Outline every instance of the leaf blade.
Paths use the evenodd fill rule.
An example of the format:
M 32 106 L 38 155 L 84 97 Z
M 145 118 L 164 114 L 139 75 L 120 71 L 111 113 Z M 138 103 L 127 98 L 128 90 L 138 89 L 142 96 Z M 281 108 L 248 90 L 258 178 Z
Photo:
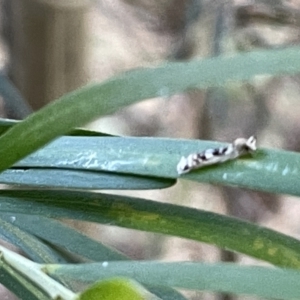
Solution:
M 209 212 L 176 205 L 169 204 L 136 198 L 104 194 L 62 191 L 8 191 L 0 190 L 1 212 L 7 212 L 43 215 L 49 217 L 69 218 L 101 223 L 146 231 L 182 237 L 215 245 L 219 247 L 234 250 L 271 263 L 278 266 L 300 268 L 300 242 L 296 239 L 269 229 L 247 222 L 238 219 Z M 30 209 L 34 204 L 35 210 Z
M 126 174 L 121 174 L 95 171 L 70 169 L 63 169 L 47 167 L 33 167 L 35 168 L 27 167 L 23 168 L 19 167 L 6 170 L 0 174 L 0 183 L 21 186 L 27 186 L 45 188 L 85 189 L 93 189 L 136 190 L 159 189 L 170 187 L 176 183 L 176 179 L 170 179 L 158 178 L 147 176 L 142 176 Z
M 158 138 L 139 138 L 125 137 L 121 138 L 69 137 L 62 137 L 49 145 L 16 164 L 19 167 L 44 167 L 77 169 L 113 172 L 161 178 L 178 179 L 176 167 L 182 155 L 187 155 L 191 153 L 200 152 L 208 148 L 222 146 L 226 144 L 209 141 L 168 139 Z M 180 177 L 181 178 L 195 181 L 231 185 L 275 193 L 296 195 L 300 196 L 299 178 L 300 174 L 300 154 L 293 152 L 280 150 L 259 148 L 253 157 L 245 157 L 210 167 L 203 168 Z
M 34 235 L 55 245 L 62 247 L 67 251 L 81 256 L 89 260 L 95 261 L 108 260 L 106 261 L 128 259 L 126 256 L 96 241 L 68 226 L 58 221 L 39 216 L 20 214 L 15 214 L 14 225 Z M 1 213 L 0 216 L 0 220 L 4 219 L 8 223 L 10 220 L 10 215 Z M 59 231 L 60 235 L 56 235 Z
M 106 114 L 110 114 L 123 107 L 143 99 L 161 96 L 165 93 L 169 95 L 192 88 L 204 88 L 224 85 L 230 81 L 239 81 L 248 80 L 255 75 L 271 75 L 294 74 L 300 72 L 300 63 L 298 59 L 299 47 L 291 47 L 286 49 L 261 51 L 239 54 L 231 57 L 227 56 L 213 58 L 185 63 L 172 63 L 156 68 L 145 69 L 128 72 L 113 78 L 101 84 L 88 86 L 63 96 L 59 100 L 48 105 L 39 111 L 31 115 L 22 122 L 16 125 L 0 137 L 0 156 L 6 159 L 0 161 L 0 170 L 5 170 L 13 164 L 57 137 L 66 133 L 76 126 L 80 126 L 96 118 Z M 102 101 L 98 102 L 100 97 Z
M 25 231 L 12 224 L 0 216 L 0 233 L 4 238 L 24 251 L 30 258 L 36 262 L 47 263 L 52 263 L 67 262 L 61 257 L 52 249 L 40 241 L 39 239 Z M 13 223 L 14 221 L 11 215 L 6 218 Z
M 112 262 L 105 265 L 101 263 L 89 264 L 83 266 L 71 265 L 65 266 L 51 265 L 45 266 L 47 273 L 52 276 L 60 278 L 75 279 L 87 282 L 91 282 L 117 276 L 124 276 L 135 279 L 144 284 L 159 285 L 194 290 L 202 290 L 218 292 L 232 293 L 242 295 L 252 295 L 262 297 L 280 299 L 298 299 L 300 296 L 300 291 L 298 287 L 298 283 L 300 279 L 300 272 L 295 270 L 248 266 L 239 266 L 232 264 L 210 264 L 189 262 L 173 263 L 164 263 L 152 261 L 144 261 L 142 262 Z M 81 274 L 87 274 L 86 276 Z

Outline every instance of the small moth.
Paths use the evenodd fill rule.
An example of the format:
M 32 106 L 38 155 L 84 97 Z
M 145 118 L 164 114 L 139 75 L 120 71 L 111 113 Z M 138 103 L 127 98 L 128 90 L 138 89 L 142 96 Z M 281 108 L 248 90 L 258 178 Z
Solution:
M 182 174 L 187 173 L 191 171 L 205 166 L 212 165 L 224 162 L 229 160 L 233 160 L 239 157 L 249 153 L 253 153 L 256 149 L 256 139 L 253 135 L 247 139 L 243 138 L 238 138 L 231 144 L 226 147 L 214 148 L 208 149 L 200 153 L 193 153 L 186 157 L 182 157 L 177 166 L 177 171 L 179 175 Z

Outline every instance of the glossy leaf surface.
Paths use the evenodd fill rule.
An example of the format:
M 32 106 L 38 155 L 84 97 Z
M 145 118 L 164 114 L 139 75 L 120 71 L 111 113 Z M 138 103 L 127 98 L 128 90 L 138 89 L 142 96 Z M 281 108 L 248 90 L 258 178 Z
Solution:
M 59 136 L 71 131 L 74 127 L 79 127 L 98 117 L 115 112 L 123 107 L 144 99 L 167 96 L 193 88 L 204 88 L 222 86 L 229 82 L 250 80 L 254 75 L 274 75 L 295 74 L 300 72 L 299 47 L 291 47 L 286 49 L 261 51 L 239 54 L 232 56 L 223 56 L 185 63 L 170 63 L 160 67 L 134 70 L 120 75 L 100 84 L 90 85 L 63 96 L 59 100 L 48 105 L 39 111 L 31 115 L 22 122 L 17 124 L 0 137 L 0 157 L 6 158 L 0 161 L 0 170 L 4 170 L 24 157 L 48 143 Z

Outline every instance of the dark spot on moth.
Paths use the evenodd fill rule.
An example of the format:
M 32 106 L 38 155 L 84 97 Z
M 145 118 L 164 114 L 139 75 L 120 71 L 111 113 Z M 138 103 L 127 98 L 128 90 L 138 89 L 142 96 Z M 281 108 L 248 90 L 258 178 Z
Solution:
M 201 160 L 206 161 L 208 159 L 205 154 L 206 153 L 199 153 L 197 156 L 198 159 Z
M 221 154 L 225 154 L 227 152 L 228 148 L 226 147 L 220 149 Z
M 182 170 L 185 171 L 187 171 L 189 168 L 189 166 L 187 165 L 185 165 Z
M 219 153 L 220 149 L 216 148 L 217 149 L 213 149 L 212 154 L 215 155 L 219 155 Z
M 223 148 L 223 147 L 221 148 L 217 148 L 213 150 L 212 154 L 216 156 L 224 155 L 226 153 L 227 149 L 227 147 Z
M 241 147 L 241 151 L 247 152 L 251 152 L 252 150 L 248 145 L 244 145 Z

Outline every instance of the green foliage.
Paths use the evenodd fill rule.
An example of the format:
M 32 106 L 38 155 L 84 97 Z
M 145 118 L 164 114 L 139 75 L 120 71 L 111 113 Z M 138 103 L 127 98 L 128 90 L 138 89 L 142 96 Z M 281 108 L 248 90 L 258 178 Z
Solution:
M 300 276 L 299 272 L 294 270 L 285 270 L 266 267 L 240 266 L 232 264 L 209 264 L 192 262 L 166 263 L 149 261 L 143 262 L 110 262 L 105 265 L 102 263 L 93 263 L 86 266 L 78 265 L 47 265 L 47 273 L 55 277 L 76 280 L 81 280 L 87 283 L 91 283 L 96 280 L 109 278 L 117 276 L 124 276 L 136 279 L 144 284 L 159 285 L 195 290 L 211 290 L 229 293 L 252 294 L 261 297 L 287 299 L 299 299 L 300 295 L 300 291 L 298 287 Z M 173 276 L 178 273 L 181 276 Z
M 180 156 L 216 144 L 212 142 L 149 138 L 114 137 L 87 131 L 73 129 L 99 116 L 109 114 L 127 105 L 143 99 L 182 92 L 188 89 L 223 86 L 230 82 L 250 80 L 256 75 L 279 75 L 300 73 L 299 48 L 294 47 L 282 50 L 262 51 L 185 63 L 174 63 L 156 68 L 135 70 L 118 76 L 100 84 L 91 85 L 66 95 L 23 121 L 1 120 L 0 127 L 1 183 L 28 186 L 31 190 L 0 189 L 0 235 L 23 250 L 28 259 L 1 247 L 1 272 L 0 281 L 22 299 L 91 299 L 91 293 L 98 299 L 119 299 L 128 292 L 130 299 L 185 299 L 175 288 L 244 294 L 281 299 L 300 298 L 298 286 L 300 273 L 296 270 L 236 266 L 223 264 L 212 265 L 192 263 L 169 263 L 132 261 L 124 255 L 82 234 L 53 218 L 64 218 L 82 220 L 186 238 L 211 244 L 255 257 L 279 267 L 300 269 L 300 243 L 296 239 L 242 220 L 176 205 L 155 202 L 150 200 L 91 192 L 90 189 L 161 189 L 175 184 L 177 179 L 176 166 Z M 270 149 L 260 149 L 254 157 L 241 159 L 201 170 L 182 176 L 185 180 L 232 185 L 275 193 L 300 195 L 298 180 L 300 172 L 300 154 Z

